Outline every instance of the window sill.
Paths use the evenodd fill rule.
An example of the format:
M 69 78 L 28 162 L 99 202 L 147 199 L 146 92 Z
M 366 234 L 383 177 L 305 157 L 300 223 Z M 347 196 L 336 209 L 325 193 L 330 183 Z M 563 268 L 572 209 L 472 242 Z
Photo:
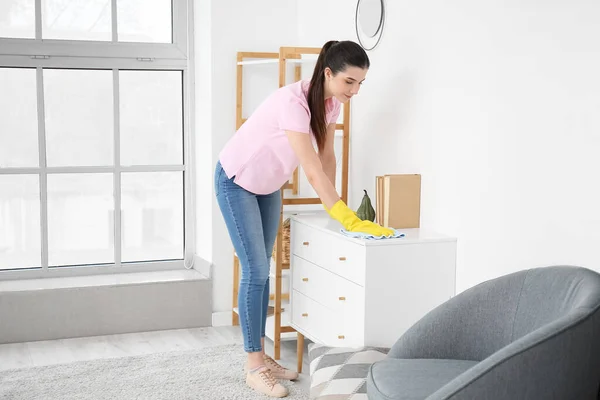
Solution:
M 42 290 L 65 289 L 89 287 L 129 285 L 139 285 L 148 284 L 180 282 L 200 280 L 208 280 L 208 278 L 199 272 L 193 269 L 185 269 L 181 270 L 157 271 L 126 273 L 120 273 L 85 276 L 70 276 L 46 278 L 9 280 L 5 281 L 0 281 L 0 292 L 20 292 Z

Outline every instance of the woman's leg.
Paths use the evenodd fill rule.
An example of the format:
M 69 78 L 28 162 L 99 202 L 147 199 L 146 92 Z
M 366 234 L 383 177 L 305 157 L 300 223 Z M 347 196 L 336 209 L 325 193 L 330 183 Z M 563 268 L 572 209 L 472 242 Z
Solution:
M 272 194 L 257 197 L 261 215 L 264 235 L 265 249 L 270 266 L 272 252 L 279 228 L 279 221 L 281 209 L 281 193 L 278 191 Z M 280 365 L 270 357 L 266 355 L 265 360 L 265 364 L 271 371 L 274 377 L 278 379 L 282 379 L 293 380 L 298 378 L 298 373 L 287 369 Z M 263 349 L 262 353 L 264 354 L 264 341 L 270 289 L 268 278 L 265 287 L 263 296 L 263 317 L 262 324 L 261 341 Z
M 269 267 L 271 263 L 272 253 L 279 227 L 279 222 L 281 207 L 281 193 L 278 191 L 271 194 L 258 196 L 258 204 L 260 211 L 264 237 L 264 245 Z M 267 317 L 270 291 L 270 279 L 267 277 L 264 290 L 262 308 L 263 315 L 261 325 L 261 343 L 263 343 L 263 355 L 264 353 L 264 342 L 266 322 Z
M 215 172 L 215 189 L 217 200 L 226 224 L 228 231 L 241 265 L 241 276 L 239 290 L 238 303 L 240 322 L 244 343 L 244 348 L 248 355 L 246 382 L 253 389 L 267 395 L 275 397 L 286 397 L 289 392 L 285 387 L 278 383 L 270 369 L 266 366 L 265 362 L 261 337 L 264 332 L 263 324 L 263 311 L 265 292 L 265 287 L 268 283 L 269 271 L 269 263 L 265 248 L 265 241 L 261 213 L 256 195 L 247 191 L 228 178 L 218 162 Z
M 239 288 L 238 306 L 245 351 L 249 354 L 249 367 L 253 368 L 263 364 L 261 338 L 263 330 L 262 325 L 263 318 L 264 290 L 268 279 L 269 271 L 268 259 L 265 250 L 264 237 L 261 214 L 256 195 L 242 188 L 227 177 L 218 163 L 215 175 L 215 189 L 218 203 L 225 221 L 229 234 L 241 265 L 241 276 Z

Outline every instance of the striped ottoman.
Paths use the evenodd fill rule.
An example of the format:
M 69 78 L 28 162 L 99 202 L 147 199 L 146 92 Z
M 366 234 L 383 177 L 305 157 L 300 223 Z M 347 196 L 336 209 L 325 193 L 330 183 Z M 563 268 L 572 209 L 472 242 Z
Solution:
M 310 365 L 310 375 L 311 379 L 310 390 L 310 399 L 315 400 L 367 400 L 366 385 L 366 380 L 369 368 L 371 364 L 386 357 L 389 349 L 385 348 L 365 347 L 357 348 L 330 347 L 312 343 L 308 346 L 308 354 Z

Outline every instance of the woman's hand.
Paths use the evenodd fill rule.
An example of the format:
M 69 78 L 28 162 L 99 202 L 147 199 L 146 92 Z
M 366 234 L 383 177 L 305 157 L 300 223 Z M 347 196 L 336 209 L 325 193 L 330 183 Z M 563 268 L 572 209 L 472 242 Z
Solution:
M 353 232 L 360 232 L 370 234 L 374 236 L 393 236 L 394 232 L 392 229 L 386 228 L 367 220 L 362 220 L 357 217 L 355 212 L 350 209 L 341 199 L 330 209 L 325 208 L 331 216 L 342 224 L 346 230 Z

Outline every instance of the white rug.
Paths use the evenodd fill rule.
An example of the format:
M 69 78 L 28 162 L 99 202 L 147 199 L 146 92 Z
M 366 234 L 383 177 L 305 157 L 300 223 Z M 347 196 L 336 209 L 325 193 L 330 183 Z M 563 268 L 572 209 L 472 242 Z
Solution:
M 245 355 L 241 345 L 226 345 L 193 350 L 87 361 L 41 367 L 23 368 L 4 371 L 0 371 L 0 399 L 7 400 L 84 400 L 98 400 L 107 399 L 114 400 L 189 399 L 208 400 L 212 399 L 227 400 L 238 400 L 269 399 L 266 396 L 256 393 L 246 386 L 243 366 Z M 300 384 L 288 381 L 280 382 L 291 390 L 287 399 L 308 399 L 308 393 L 304 393 Z

